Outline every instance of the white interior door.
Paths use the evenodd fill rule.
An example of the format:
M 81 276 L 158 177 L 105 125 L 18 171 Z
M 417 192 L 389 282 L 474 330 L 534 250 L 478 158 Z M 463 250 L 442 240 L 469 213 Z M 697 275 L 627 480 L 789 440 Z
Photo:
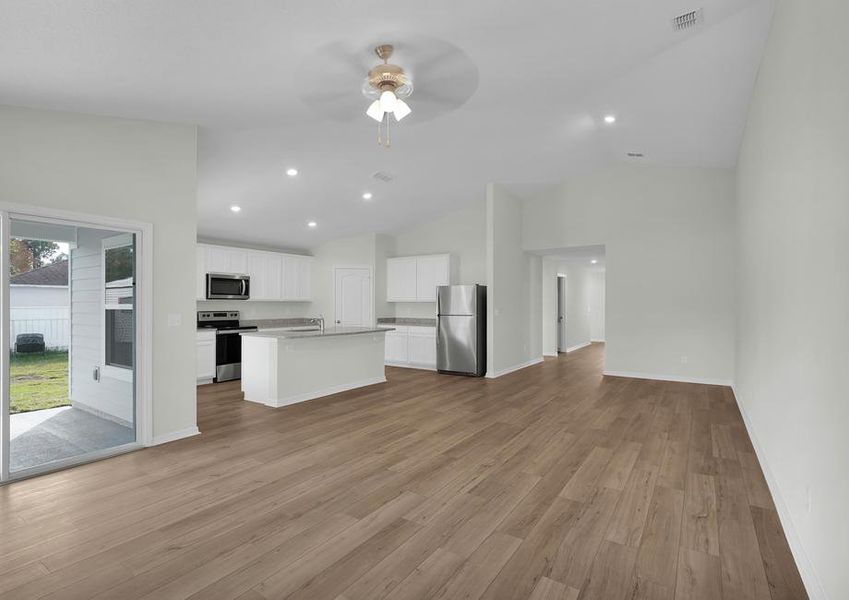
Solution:
M 341 326 L 367 326 L 373 324 L 372 309 L 373 303 L 371 273 L 370 268 L 360 267 L 338 267 L 334 269 L 335 275 L 335 324 Z
M 566 278 L 563 276 L 557 276 L 557 291 L 557 346 L 558 352 L 565 352 L 567 347 L 567 342 L 566 329 L 567 325 L 566 314 Z

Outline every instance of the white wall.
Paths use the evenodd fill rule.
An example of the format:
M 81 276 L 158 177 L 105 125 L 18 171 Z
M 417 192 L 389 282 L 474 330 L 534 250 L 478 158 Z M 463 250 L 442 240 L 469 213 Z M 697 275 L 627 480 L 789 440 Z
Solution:
M 486 284 L 486 204 L 483 200 L 468 207 L 450 212 L 435 220 L 421 224 L 392 236 L 392 256 L 401 256 L 450 253 L 452 261 L 452 280 L 457 284 Z M 436 313 L 436 302 L 428 303 L 393 303 L 395 313 L 391 315 L 380 314 L 379 316 L 418 317 L 434 317 Z M 379 291 L 385 297 L 385 285 Z
M 315 315 L 323 314 L 328 325 L 335 321 L 335 292 L 334 267 L 352 267 L 361 266 L 370 268 L 372 273 L 372 283 L 374 287 L 375 277 L 377 237 L 374 233 L 326 242 L 315 249 L 311 284 L 313 296 L 312 311 Z M 375 315 L 373 302 L 371 315 Z
M 65 286 L 18 285 L 10 285 L 10 308 L 23 307 L 67 307 L 69 303 L 69 288 Z
M 34 333 L 42 333 L 47 348 L 68 349 L 70 339 L 69 287 L 63 286 L 11 285 L 10 290 L 10 348 L 14 348 L 17 334 Z
M 489 184 L 487 190 L 487 276 L 488 288 L 487 317 L 487 376 L 492 377 L 541 359 L 542 353 L 542 336 L 539 326 L 541 319 L 542 257 L 528 254 L 522 250 L 522 202 L 508 193 L 504 188 L 496 184 Z
M 71 318 L 72 330 L 69 366 L 70 372 L 70 399 L 74 407 L 93 412 L 129 426 L 134 423 L 134 386 L 132 382 L 109 377 L 107 373 L 102 371 L 100 381 L 94 380 L 93 373 L 95 368 L 103 366 L 104 333 L 103 272 L 102 239 L 118 234 L 114 232 L 80 229 L 78 233 L 78 246 L 71 249 L 70 277 L 71 283 Z
M 575 246 L 606 245 L 606 370 L 648 376 L 729 383 L 734 377 L 734 173 L 730 170 L 624 166 L 571 179 L 523 205 L 522 218 L 523 228 L 522 243 L 525 250 L 538 251 Z
M 590 338 L 592 342 L 605 342 L 605 271 L 596 269 L 590 271 Z
M 843 0 L 787 0 L 779 1 L 753 97 L 738 166 L 739 313 L 736 394 L 778 506 L 786 534 L 812 598 L 849 598 L 849 522 L 846 518 L 849 493 L 849 401 L 845 373 L 849 360 L 849 110 L 849 37 L 845 31 L 849 16 L 849 4 Z
M 154 226 L 153 244 L 155 283 L 153 291 L 153 435 L 160 438 L 194 429 L 196 425 L 195 372 L 195 269 L 196 211 L 196 128 L 189 126 L 0 106 L 0 202 L 26 204 L 148 222 Z M 180 314 L 182 325 L 168 326 L 168 314 Z

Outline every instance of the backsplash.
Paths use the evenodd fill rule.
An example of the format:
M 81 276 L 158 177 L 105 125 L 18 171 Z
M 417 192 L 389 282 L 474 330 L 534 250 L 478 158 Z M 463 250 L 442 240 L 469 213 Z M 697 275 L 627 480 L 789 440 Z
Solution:
M 211 311 L 234 310 L 240 311 L 241 320 L 259 320 L 270 319 L 303 318 L 317 316 L 311 302 L 275 302 L 216 300 L 210 301 L 197 301 L 197 311 Z
M 435 318 L 437 313 L 437 306 L 435 302 L 399 302 L 393 303 L 395 307 L 394 315 L 385 315 L 390 316 L 410 318 Z

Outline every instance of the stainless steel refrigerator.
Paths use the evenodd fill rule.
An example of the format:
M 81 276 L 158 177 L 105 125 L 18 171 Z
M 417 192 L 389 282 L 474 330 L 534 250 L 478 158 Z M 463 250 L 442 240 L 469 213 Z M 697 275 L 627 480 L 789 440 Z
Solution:
M 437 336 L 437 370 L 442 373 L 484 376 L 486 372 L 486 286 L 478 285 L 458 285 L 456 286 L 439 286 L 437 290 L 438 313 Z

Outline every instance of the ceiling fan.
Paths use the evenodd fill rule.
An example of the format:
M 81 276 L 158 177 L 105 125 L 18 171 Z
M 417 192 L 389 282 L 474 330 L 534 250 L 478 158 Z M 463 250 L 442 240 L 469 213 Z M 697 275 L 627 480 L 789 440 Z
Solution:
M 378 122 L 378 144 L 387 147 L 391 146 L 391 139 L 390 126 L 393 119 L 398 123 L 413 111 L 405 101 L 413 93 L 413 85 L 411 77 L 402 67 L 388 63 L 394 51 L 394 46 L 390 44 L 384 44 L 375 47 L 375 53 L 383 62 L 370 70 L 363 85 L 362 92 L 368 98 L 373 100 L 366 111 L 367 115 Z
M 478 86 L 478 69 L 469 56 L 460 48 L 446 41 L 411 33 L 400 34 L 404 42 L 374 46 L 369 40 L 391 38 L 369 34 L 336 40 L 312 49 L 305 54 L 295 73 L 296 92 L 304 104 L 322 118 L 345 122 L 359 122 L 364 111 L 378 123 L 380 145 L 390 145 L 389 127 L 415 112 L 415 123 L 420 124 L 460 108 L 474 93 Z M 382 62 L 375 67 L 375 53 Z M 389 60 L 395 56 L 400 66 Z M 416 92 L 411 100 L 414 80 Z M 363 95 L 369 103 L 363 107 Z

